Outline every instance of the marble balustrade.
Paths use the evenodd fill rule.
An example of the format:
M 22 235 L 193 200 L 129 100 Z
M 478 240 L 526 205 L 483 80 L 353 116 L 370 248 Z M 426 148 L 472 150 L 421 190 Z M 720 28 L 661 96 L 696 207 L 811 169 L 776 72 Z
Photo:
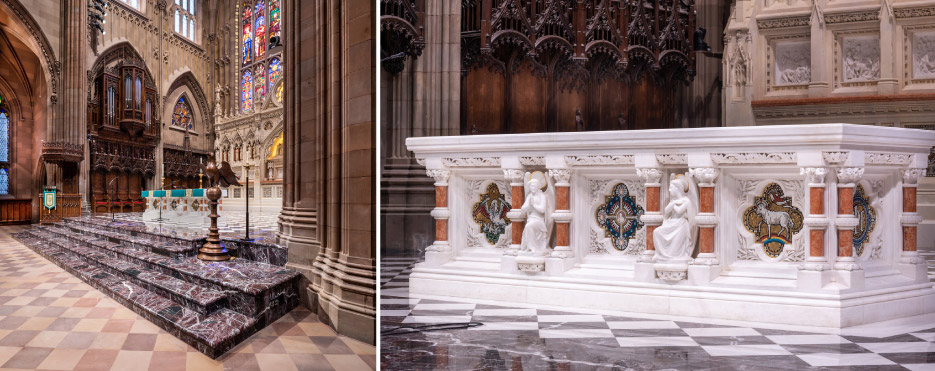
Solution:
M 408 138 L 407 147 L 436 181 L 436 242 L 426 248 L 426 259 L 413 270 L 410 289 L 413 295 L 466 297 L 543 304 L 838 328 L 935 312 L 935 291 L 927 278 L 925 265 L 915 250 L 917 229 L 922 218 L 915 212 L 915 186 L 924 174 L 930 146 L 935 142 L 935 131 L 839 124 L 748 127 Z M 688 176 L 696 187 L 698 211 L 690 221 L 695 229 L 691 261 L 684 270 L 663 269 L 655 258 L 652 232 L 662 224 L 672 175 Z M 523 192 L 522 174 L 541 171 L 553 188 L 554 206 L 550 254 L 534 265 L 520 253 L 524 216 L 521 212 Z

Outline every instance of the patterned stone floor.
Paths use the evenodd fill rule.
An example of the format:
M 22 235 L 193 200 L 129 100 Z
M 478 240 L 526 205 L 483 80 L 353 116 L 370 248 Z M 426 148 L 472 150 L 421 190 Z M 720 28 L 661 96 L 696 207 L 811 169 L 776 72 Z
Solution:
M 304 307 L 299 307 L 259 332 L 216 360 L 211 359 L 60 268 L 11 238 L 9 234 L 22 230 L 20 226 L 0 227 L 0 369 L 75 370 L 308 370 L 374 370 L 376 366 L 376 347 L 338 335 Z
M 825 334 L 697 323 L 677 320 L 651 319 L 526 308 L 511 304 L 473 303 L 469 300 L 450 301 L 413 298 L 408 296 L 409 275 L 416 259 L 384 258 L 381 262 L 381 366 L 386 370 L 509 370 L 774 370 L 807 369 L 836 370 L 935 370 L 935 322 L 906 331 L 899 327 L 878 326 L 857 336 Z M 414 327 L 467 322 L 483 323 L 479 327 L 446 329 L 437 331 L 408 332 Z

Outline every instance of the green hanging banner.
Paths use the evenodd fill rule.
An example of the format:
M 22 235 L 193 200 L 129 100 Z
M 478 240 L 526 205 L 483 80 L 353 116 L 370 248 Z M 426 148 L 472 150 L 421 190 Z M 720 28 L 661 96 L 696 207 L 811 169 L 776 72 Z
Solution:
M 55 209 L 56 205 L 56 188 L 46 188 L 43 193 L 43 206 L 49 210 Z

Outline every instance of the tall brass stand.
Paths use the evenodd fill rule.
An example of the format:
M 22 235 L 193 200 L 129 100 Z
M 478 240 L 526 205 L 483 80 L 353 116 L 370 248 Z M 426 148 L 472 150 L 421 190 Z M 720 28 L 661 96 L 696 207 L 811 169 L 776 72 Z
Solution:
M 198 256 L 199 260 L 212 261 L 228 261 L 230 257 L 227 250 L 220 245 L 220 239 L 219 230 L 217 225 L 218 213 L 218 201 L 222 194 L 221 189 L 216 186 L 206 189 L 206 195 L 210 202 L 210 215 L 211 223 L 206 243 L 202 247 Z

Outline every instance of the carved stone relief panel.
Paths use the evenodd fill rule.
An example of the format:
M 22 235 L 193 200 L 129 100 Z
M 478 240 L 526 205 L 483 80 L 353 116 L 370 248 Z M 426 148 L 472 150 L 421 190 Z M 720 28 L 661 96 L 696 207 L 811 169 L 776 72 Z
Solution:
M 912 52 L 912 79 L 935 79 L 935 31 L 927 31 L 925 32 L 913 32 L 911 44 Z
M 877 81 L 880 77 L 880 40 L 879 35 L 863 35 L 843 34 L 836 41 L 836 80 L 841 82 L 841 87 L 873 85 L 868 83 Z
M 746 260 L 782 262 L 802 262 L 805 258 L 805 237 L 800 235 L 804 225 L 804 205 L 805 191 L 804 182 L 789 180 L 766 180 L 740 179 L 737 184 L 743 203 L 739 211 L 738 245 L 737 260 Z
M 774 77 L 771 85 L 778 87 L 807 85 L 811 80 L 811 43 L 807 40 L 785 40 L 783 41 L 776 41 L 773 47 L 773 57 L 774 65 L 772 72 Z

